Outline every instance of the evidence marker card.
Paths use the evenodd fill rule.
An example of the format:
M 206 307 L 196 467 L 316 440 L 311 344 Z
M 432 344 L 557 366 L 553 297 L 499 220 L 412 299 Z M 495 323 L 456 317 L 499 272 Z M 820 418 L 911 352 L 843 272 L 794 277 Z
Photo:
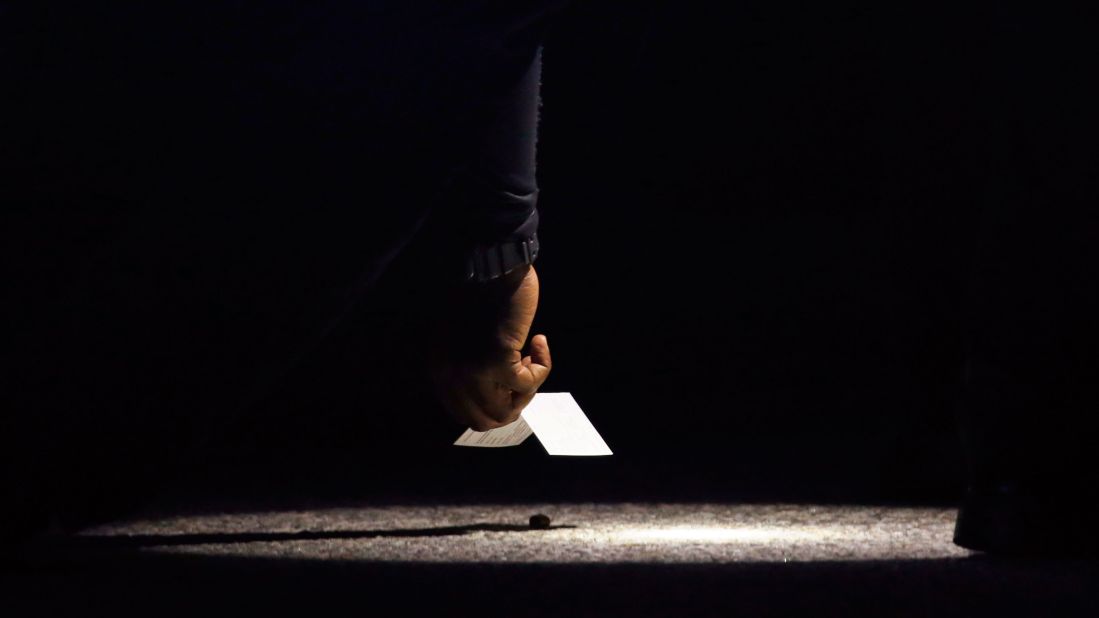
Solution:
M 577 456 L 610 456 L 612 452 L 570 393 L 538 393 L 523 411 L 517 421 L 506 426 L 483 432 L 477 432 L 470 429 L 463 433 L 454 444 L 459 446 L 494 447 L 514 446 L 520 444 L 533 433 L 550 455 Z

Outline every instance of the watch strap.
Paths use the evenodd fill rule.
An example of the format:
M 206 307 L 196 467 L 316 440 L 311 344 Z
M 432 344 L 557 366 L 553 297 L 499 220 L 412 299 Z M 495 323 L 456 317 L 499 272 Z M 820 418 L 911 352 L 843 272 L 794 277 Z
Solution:
M 471 251 L 466 260 L 465 280 L 483 283 L 501 277 L 517 268 L 534 263 L 539 251 L 539 241 L 536 233 L 527 238 L 480 246 Z

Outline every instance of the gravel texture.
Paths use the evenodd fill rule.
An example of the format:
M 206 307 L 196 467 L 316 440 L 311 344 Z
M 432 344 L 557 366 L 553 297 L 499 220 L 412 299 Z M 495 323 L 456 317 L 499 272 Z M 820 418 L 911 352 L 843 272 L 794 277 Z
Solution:
M 320 560 L 479 563 L 706 563 L 938 559 L 964 556 L 970 553 L 951 544 L 954 510 L 937 508 L 897 508 L 841 506 L 678 504 L 626 504 L 606 504 L 439 506 L 395 506 L 172 517 L 128 522 L 85 531 L 84 540 L 141 547 L 143 551 L 195 554 Z M 554 524 L 544 531 L 529 528 L 530 512 L 549 514 Z
M 473 616 L 722 616 L 1099 616 L 1099 570 L 1095 562 L 1003 560 L 952 546 L 953 509 L 763 504 L 621 504 L 560 504 L 373 506 L 158 515 L 86 530 L 79 537 L 57 539 L 32 550 L 28 563 L 0 573 L 0 592 L 5 616 L 131 615 L 136 616 L 262 615 Z M 539 512 L 553 519 L 549 530 L 531 530 L 528 517 Z

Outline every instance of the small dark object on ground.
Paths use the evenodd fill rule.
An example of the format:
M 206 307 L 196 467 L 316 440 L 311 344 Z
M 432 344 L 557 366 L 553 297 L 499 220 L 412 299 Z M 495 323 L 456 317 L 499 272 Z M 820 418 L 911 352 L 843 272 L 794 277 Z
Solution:
M 547 529 L 550 527 L 551 521 L 550 517 L 544 514 L 535 514 L 530 517 L 529 522 L 530 529 Z

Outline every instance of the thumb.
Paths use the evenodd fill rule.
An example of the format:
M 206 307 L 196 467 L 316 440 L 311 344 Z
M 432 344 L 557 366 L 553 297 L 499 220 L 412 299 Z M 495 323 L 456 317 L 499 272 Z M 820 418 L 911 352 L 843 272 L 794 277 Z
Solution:
M 523 377 L 517 381 L 520 388 L 513 388 L 512 403 L 513 412 L 519 413 L 532 401 L 537 391 L 547 379 L 552 367 L 552 361 L 547 338 L 543 335 L 536 335 L 531 342 L 530 350 L 531 354 L 523 359 L 522 368 L 517 373 Z
M 543 366 L 547 373 L 552 367 L 552 361 L 547 337 L 543 334 L 539 334 L 532 339 L 530 347 L 530 358 L 532 363 Z
M 552 368 L 552 362 L 547 339 L 544 335 L 536 335 L 532 341 L 530 347 L 530 355 L 512 364 L 507 377 L 502 383 L 517 394 L 533 396 L 534 392 L 545 382 Z

